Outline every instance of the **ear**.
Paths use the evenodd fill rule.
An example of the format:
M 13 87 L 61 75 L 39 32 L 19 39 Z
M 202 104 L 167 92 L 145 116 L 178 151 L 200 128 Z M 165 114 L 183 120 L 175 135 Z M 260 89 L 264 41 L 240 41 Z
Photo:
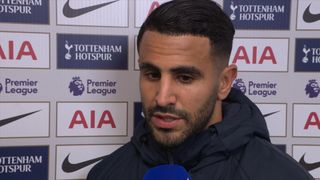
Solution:
M 231 89 L 232 84 L 235 79 L 237 76 L 237 66 L 234 64 L 230 64 L 232 65 L 229 65 L 225 68 L 224 68 L 219 77 L 219 84 L 218 97 L 217 95 L 218 100 L 224 100 L 228 95 Z

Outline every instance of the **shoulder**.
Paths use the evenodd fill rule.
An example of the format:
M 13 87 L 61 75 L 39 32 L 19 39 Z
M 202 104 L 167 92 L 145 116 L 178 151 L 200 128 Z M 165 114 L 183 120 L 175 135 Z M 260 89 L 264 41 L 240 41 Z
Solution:
M 240 162 L 241 167 L 247 174 L 252 179 L 279 179 L 302 180 L 308 180 L 313 179 L 309 173 L 296 161 L 292 157 L 285 153 L 269 142 L 263 139 L 255 138 L 249 142 L 245 148 L 241 157 Z
M 137 163 L 139 158 L 137 153 L 133 145 L 129 142 L 112 153 L 104 158 L 104 159 L 94 166 L 90 171 L 87 177 L 88 180 L 97 180 L 116 179 L 111 177 L 113 177 L 117 176 L 122 177 L 126 174 L 123 173 L 131 173 L 123 171 L 130 168 L 133 173 L 133 170 L 136 165 L 132 163 Z

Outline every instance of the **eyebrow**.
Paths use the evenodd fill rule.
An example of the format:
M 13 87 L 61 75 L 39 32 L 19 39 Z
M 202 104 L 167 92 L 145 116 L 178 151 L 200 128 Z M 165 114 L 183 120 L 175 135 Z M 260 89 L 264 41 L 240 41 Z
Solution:
M 170 72 L 174 74 L 189 74 L 194 76 L 203 77 L 203 76 L 202 72 L 198 69 L 192 66 L 186 66 L 183 65 L 175 67 L 171 69 L 170 68 Z M 140 66 L 140 70 L 151 70 L 160 71 L 160 69 L 154 65 L 149 63 L 142 63 Z
M 171 72 L 175 74 L 187 74 L 195 76 L 202 77 L 203 75 L 200 70 L 192 66 L 179 66 L 177 67 L 176 67 L 172 69 L 170 69 L 170 73 Z
M 147 70 L 151 70 L 160 71 L 160 69 L 154 65 L 149 63 L 143 63 L 139 65 L 139 67 L 140 71 Z

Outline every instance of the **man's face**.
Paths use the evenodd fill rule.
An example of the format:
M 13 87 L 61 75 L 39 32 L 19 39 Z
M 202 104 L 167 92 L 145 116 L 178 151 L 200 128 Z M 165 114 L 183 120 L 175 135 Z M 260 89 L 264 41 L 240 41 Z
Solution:
M 146 31 L 141 41 L 139 51 L 140 81 L 141 100 L 147 123 L 150 127 L 155 138 L 162 145 L 170 147 L 182 143 L 187 137 L 204 129 L 208 126 L 212 124 L 218 86 L 218 74 L 216 70 L 210 49 L 210 44 L 208 38 L 189 35 L 181 36 L 174 36 L 166 35 L 151 31 Z

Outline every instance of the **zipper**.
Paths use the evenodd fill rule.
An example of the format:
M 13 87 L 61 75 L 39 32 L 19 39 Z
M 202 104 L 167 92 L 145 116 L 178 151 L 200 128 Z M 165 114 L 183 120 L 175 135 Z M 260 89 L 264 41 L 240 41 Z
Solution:
M 174 160 L 171 152 L 169 148 L 168 150 L 167 148 L 166 153 L 169 165 L 170 164 L 174 164 Z

